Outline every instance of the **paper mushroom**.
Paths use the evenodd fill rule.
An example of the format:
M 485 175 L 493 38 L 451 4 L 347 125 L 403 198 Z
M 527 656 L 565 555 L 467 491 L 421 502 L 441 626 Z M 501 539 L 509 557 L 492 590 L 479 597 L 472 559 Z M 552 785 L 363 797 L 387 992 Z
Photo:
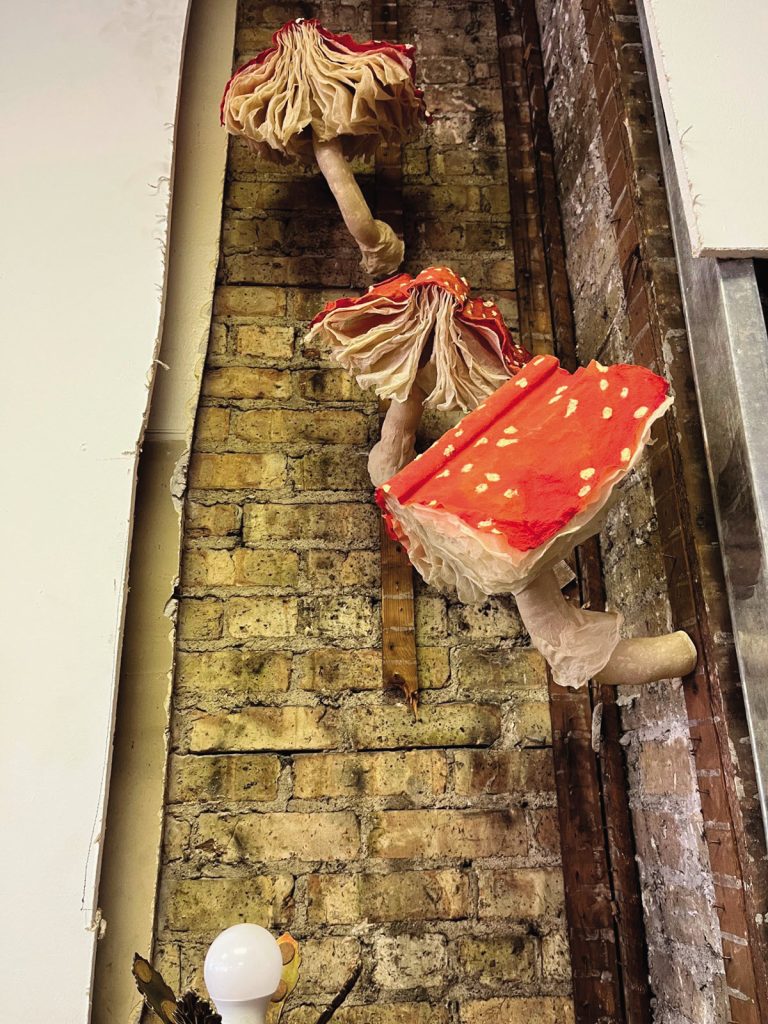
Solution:
M 382 427 L 381 441 L 372 449 L 368 468 L 375 486 L 385 481 L 415 456 L 415 435 L 424 407 L 466 412 L 476 407 L 530 359 L 530 354 L 513 340 L 497 306 L 489 300 L 469 298 L 469 283 L 446 267 L 430 267 L 414 277 L 404 273 L 371 287 L 365 295 L 332 301 L 313 319 L 309 337 L 322 336 L 330 345 L 334 359 L 355 376 L 360 387 L 373 388 L 379 397 L 392 400 Z
M 415 85 L 413 46 L 377 41 L 358 43 L 350 35 L 336 35 L 323 27 L 317 19 L 301 19 L 284 24 L 273 36 L 273 45 L 238 70 L 227 85 L 221 105 L 221 120 L 231 134 L 242 136 L 259 157 L 274 160 L 295 159 L 305 163 L 316 161 L 334 195 L 346 225 L 361 249 L 363 269 L 376 278 L 394 272 L 403 260 L 403 245 L 389 225 L 374 219 L 357 184 L 348 161 L 354 157 L 371 158 L 380 142 L 406 141 L 416 133 L 421 117 L 427 117 L 421 92 Z
M 390 530 L 407 548 L 411 561 L 429 584 L 456 589 L 460 600 L 475 601 L 493 594 L 512 592 L 531 639 L 549 663 L 556 683 L 579 688 L 592 678 L 604 684 L 641 683 L 688 674 L 695 666 L 696 652 L 687 634 L 679 632 L 656 638 L 620 639 L 621 615 L 582 609 L 565 600 L 552 568 L 578 544 L 599 531 L 616 487 L 640 458 L 653 422 L 671 405 L 667 382 L 647 369 L 628 365 L 606 367 L 594 362 L 570 375 L 553 356 L 536 356 L 523 371 L 499 389 L 430 448 L 376 491 Z

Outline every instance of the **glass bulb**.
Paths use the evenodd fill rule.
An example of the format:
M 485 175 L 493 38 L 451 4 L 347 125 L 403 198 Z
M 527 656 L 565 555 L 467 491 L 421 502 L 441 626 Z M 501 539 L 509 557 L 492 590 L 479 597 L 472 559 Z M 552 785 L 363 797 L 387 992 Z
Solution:
M 228 928 L 219 934 L 210 947 L 205 958 L 204 977 L 210 996 L 217 1005 L 271 997 L 279 986 L 283 968 L 282 956 L 276 940 L 269 931 L 255 924 L 239 924 Z

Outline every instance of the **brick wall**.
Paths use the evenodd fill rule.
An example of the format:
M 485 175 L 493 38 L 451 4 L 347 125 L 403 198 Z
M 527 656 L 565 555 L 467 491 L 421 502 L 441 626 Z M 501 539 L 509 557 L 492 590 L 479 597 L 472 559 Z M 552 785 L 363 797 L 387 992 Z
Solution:
M 358 967 L 360 977 L 336 1018 L 344 1024 L 520 1021 L 565 1024 L 572 1019 L 544 664 L 530 648 L 511 599 L 465 607 L 415 583 L 422 707 L 415 723 L 401 703 L 381 691 L 378 526 L 365 470 L 366 454 L 378 430 L 377 405 L 303 338 L 306 322 L 327 299 L 362 286 L 357 255 L 321 178 L 312 171 L 258 166 L 238 142 L 231 143 L 221 268 L 189 480 L 171 736 L 172 748 L 157 927 L 157 959 L 174 984 L 196 982 L 207 943 L 225 925 L 248 919 L 293 932 L 305 949 L 301 983 L 286 1012 L 288 1024 L 310 1024 Z M 495 21 L 491 1 L 453 5 L 401 0 L 401 38 L 414 40 L 435 124 L 404 152 L 404 199 L 409 269 L 446 262 L 499 301 L 511 325 L 516 324 Z M 248 3 L 241 6 L 237 60 L 248 59 L 288 17 L 325 13 L 323 6 Z M 328 27 L 369 36 L 370 8 L 327 3 Z M 425 440 L 446 424 L 429 416 Z M 360 178 L 371 196 L 371 171 Z
M 635 837 L 642 886 L 651 980 L 655 998 L 655 1020 L 665 1024 L 704 1023 L 734 1019 L 728 1010 L 714 882 L 689 731 L 689 714 L 681 688 L 666 683 L 636 690 L 622 687 L 620 699 Z M 606 73 L 594 63 L 593 39 L 587 37 L 581 0 L 537 0 L 544 56 L 573 304 L 581 360 L 596 357 L 607 363 L 636 359 L 637 329 L 628 313 L 625 297 L 628 261 L 636 258 L 637 235 L 620 231 L 628 196 L 619 208 L 612 197 L 612 178 L 621 172 L 619 131 L 605 133 L 598 107 L 595 74 Z M 619 127 L 626 119 L 631 140 L 631 154 L 644 212 L 643 256 L 653 284 L 665 352 L 666 374 L 685 350 L 686 340 L 651 103 L 634 3 L 627 0 L 606 3 L 616 41 L 629 108 L 614 115 Z M 609 606 L 624 612 L 628 632 L 638 635 L 668 630 L 672 622 L 667 577 L 672 568 L 664 558 L 648 459 L 644 461 L 628 482 L 622 500 L 610 516 L 600 540 Z

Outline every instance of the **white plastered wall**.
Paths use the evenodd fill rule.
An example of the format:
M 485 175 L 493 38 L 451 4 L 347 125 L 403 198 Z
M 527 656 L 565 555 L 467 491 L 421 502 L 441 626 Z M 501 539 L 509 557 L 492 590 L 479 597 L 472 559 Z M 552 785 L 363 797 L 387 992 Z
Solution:
M 99 925 L 96 898 L 128 562 L 135 474 L 161 328 L 175 118 L 188 0 L 62 0 L 27 0 L 21 4 L 3 3 L 2 32 L 3 161 L 0 165 L 2 248 L 0 270 L 4 330 L 2 424 L 3 465 L 2 676 L 0 818 L 4 824 L 0 860 L 3 918 L 0 940 L 4 1019 L 37 1024 L 83 1024 L 88 1018 L 93 955 Z
M 768 255 L 768 205 L 765 201 L 765 169 L 768 164 L 768 134 L 764 128 L 768 103 L 768 3 L 764 0 L 642 0 L 647 18 L 669 135 L 694 256 L 732 257 Z

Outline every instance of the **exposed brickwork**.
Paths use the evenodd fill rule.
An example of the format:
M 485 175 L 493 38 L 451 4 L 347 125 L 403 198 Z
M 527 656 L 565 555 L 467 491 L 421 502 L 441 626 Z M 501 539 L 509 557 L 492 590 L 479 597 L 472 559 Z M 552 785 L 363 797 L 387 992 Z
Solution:
M 609 602 L 623 611 L 632 633 L 665 630 L 673 622 L 692 631 L 704 653 L 699 674 L 683 692 L 666 684 L 622 695 L 624 729 L 657 1019 L 667 1022 L 757 1021 L 754 978 L 742 962 L 745 946 L 733 957 L 730 940 L 724 938 L 725 963 L 719 953 L 728 903 L 744 906 L 737 859 L 731 855 L 725 868 L 716 866 L 717 848 L 732 837 L 729 814 L 749 823 L 755 809 L 751 772 L 743 743 L 743 714 L 733 691 L 734 673 L 713 524 L 707 486 L 653 117 L 634 1 L 584 2 L 539 0 L 552 125 L 558 152 L 558 173 L 581 358 L 639 361 L 669 375 L 676 393 L 676 411 L 657 432 L 657 447 L 626 488 L 624 501 L 613 512 L 601 539 Z M 707 806 L 708 792 L 728 793 L 717 748 L 733 759 L 746 795 L 740 806 L 731 781 L 732 808 Z M 762 910 L 762 899 L 748 844 L 741 849 L 754 906 Z M 708 695 L 723 692 L 731 739 L 727 739 L 724 716 Z M 706 746 L 715 759 L 704 765 L 698 733 L 707 729 Z M 718 895 L 720 871 L 730 874 L 727 900 Z M 722 624 L 717 635 L 707 635 L 702 618 Z M 728 1000 L 725 980 L 733 993 L 748 993 Z M 752 934 L 753 954 L 761 958 Z
M 247 918 L 292 931 L 305 950 L 301 981 L 283 1017 L 287 1024 L 311 1024 L 357 966 L 363 974 L 334 1019 L 343 1024 L 476 1024 L 493 1020 L 570 1024 L 572 1015 L 546 685 L 542 660 L 530 648 L 511 599 L 464 607 L 416 584 L 416 622 L 422 703 L 417 720 L 381 686 L 378 521 L 365 471 L 365 456 L 378 428 L 377 405 L 303 338 L 306 322 L 327 299 L 364 285 L 356 253 L 322 180 L 314 171 L 258 166 L 239 143 L 231 143 L 221 268 L 188 491 L 168 801 L 156 957 L 171 979 L 198 983 L 205 946 L 222 926 Z M 493 3 L 448 4 L 400 3 L 401 35 L 414 41 L 435 124 L 404 152 L 404 207 L 409 270 L 447 262 L 501 304 L 512 327 L 516 325 L 508 195 Z M 369 5 L 269 5 L 246 0 L 239 16 L 238 61 L 267 44 L 273 29 L 290 17 L 320 14 L 332 28 L 369 36 Z M 429 416 L 424 439 L 444 428 L 445 417 Z M 360 180 L 372 199 L 373 173 L 363 169 Z

